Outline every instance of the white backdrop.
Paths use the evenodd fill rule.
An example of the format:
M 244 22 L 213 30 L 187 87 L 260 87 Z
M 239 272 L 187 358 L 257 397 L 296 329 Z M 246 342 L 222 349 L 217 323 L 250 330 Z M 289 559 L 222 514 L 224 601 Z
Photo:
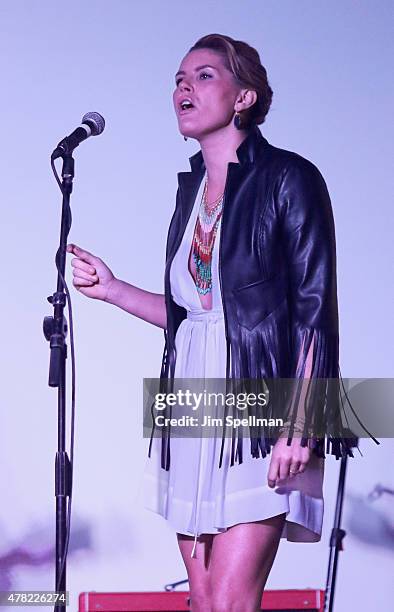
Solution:
M 76 150 L 76 176 L 72 201 L 73 223 L 69 239 L 103 258 L 119 277 L 148 290 L 162 292 L 166 231 L 174 207 L 177 171 L 189 169 L 188 159 L 199 147 L 195 141 L 184 142 L 178 131 L 171 98 L 175 73 L 186 50 L 202 35 L 217 31 L 248 42 L 259 50 L 274 92 L 273 106 L 261 131 L 271 144 L 299 152 L 319 166 L 329 186 L 336 221 L 341 335 L 341 368 L 344 377 L 392 377 L 392 339 L 387 324 L 391 314 L 392 208 L 388 161 L 393 147 L 389 130 L 393 95 L 389 75 L 392 44 L 389 32 L 391 2 L 313 1 L 203 1 L 197 3 L 118 0 L 57 3 L 14 0 L 0 3 L 1 126 L 2 152 L 1 226 L 2 306 L 1 328 L 0 561 L 0 589 L 53 589 L 54 579 L 51 546 L 54 540 L 54 456 L 56 448 L 57 406 L 56 391 L 47 387 L 49 350 L 42 332 L 42 318 L 53 313 L 45 298 L 55 290 L 56 273 L 54 263 L 60 224 L 60 194 L 50 171 L 49 154 L 59 139 L 76 127 L 85 111 L 98 110 L 108 121 L 104 134 Z M 68 585 L 74 610 L 79 592 L 86 590 L 160 590 L 164 584 L 186 577 L 174 534 L 162 518 L 143 509 L 140 493 L 148 440 L 142 440 L 142 378 L 159 376 L 164 333 L 114 307 L 91 301 L 73 290 L 69 255 L 66 270 L 73 297 L 77 362 L 77 408 L 72 541 L 68 564 Z M 392 592 L 394 521 L 390 497 L 368 502 L 367 495 L 377 482 L 393 488 L 392 440 L 382 440 L 380 446 L 361 440 L 362 455 L 350 460 L 343 524 L 348 533 L 340 559 L 336 611 L 387 609 Z M 326 463 L 326 509 L 322 542 L 313 545 L 282 542 L 267 588 L 324 587 L 339 465 L 332 456 Z

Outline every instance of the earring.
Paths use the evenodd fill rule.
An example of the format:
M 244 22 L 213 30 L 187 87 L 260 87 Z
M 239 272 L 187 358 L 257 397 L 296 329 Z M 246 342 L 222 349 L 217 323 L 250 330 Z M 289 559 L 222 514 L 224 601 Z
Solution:
M 184 137 L 184 141 L 187 141 L 188 139 L 185 135 Z
M 237 111 L 234 117 L 234 125 L 238 130 L 242 129 L 242 121 L 241 114 L 238 112 Z

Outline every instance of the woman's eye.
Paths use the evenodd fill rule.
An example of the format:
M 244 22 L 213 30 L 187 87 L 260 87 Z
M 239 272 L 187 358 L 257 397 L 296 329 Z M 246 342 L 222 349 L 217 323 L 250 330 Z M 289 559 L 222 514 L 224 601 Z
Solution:
M 199 78 L 204 77 L 212 78 L 212 75 L 209 74 L 204 72 L 202 73 L 200 73 Z M 180 78 L 176 80 L 176 86 L 178 86 L 182 80 L 182 78 Z M 205 80 L 204 78 L 203 80 Z

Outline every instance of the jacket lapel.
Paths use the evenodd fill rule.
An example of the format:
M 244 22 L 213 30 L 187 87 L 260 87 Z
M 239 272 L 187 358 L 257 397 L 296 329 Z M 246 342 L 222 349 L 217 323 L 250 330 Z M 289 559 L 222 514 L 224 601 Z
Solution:
M 182 172 L 178 173 L 178 182 L 180 193 L 181 215 L 181 229 L 185 229 L 186 225 L 191 213 L 200 184 L 204 174 L 204 170 L 202 169 L 196 172 Z
M 180 244 L 188 223 L 199 188 L 205 172 L 205 167 L 203 163 L 200 167 L 190 172 L 178 172 L 179 198 L 179 209 L 177 213 L 179 216 L 179 221 L 177 225 L 177 232 L 168 253 L 168 263 L 171 263 L 172 259 L 176 252 Z M 191 160 L 202 153 L 198 152 Z

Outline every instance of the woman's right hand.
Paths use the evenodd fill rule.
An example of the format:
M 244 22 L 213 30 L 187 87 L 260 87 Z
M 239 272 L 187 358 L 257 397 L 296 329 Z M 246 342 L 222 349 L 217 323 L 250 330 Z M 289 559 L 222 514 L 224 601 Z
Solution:
M 101 259 L 71 243 L 67 245 L 67 252 L 72 253 L 77 256 L 70 261 L 73 268 L 73 274 L 74 276 L 73 283 L 77 290 L 86 296 L 95 299 L 106 301 L 108 297 L 110 287 L 116 280 L 112 272 L 109 268 Z

